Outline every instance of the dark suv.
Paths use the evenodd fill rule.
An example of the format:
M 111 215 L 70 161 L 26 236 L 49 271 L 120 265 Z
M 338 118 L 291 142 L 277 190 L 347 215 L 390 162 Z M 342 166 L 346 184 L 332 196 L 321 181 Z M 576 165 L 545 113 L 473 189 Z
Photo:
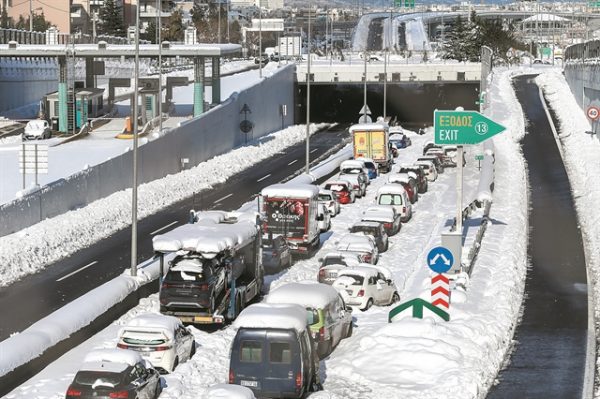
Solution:
M 288 243 L 282 235 L 271 236 L 263 240 L 262 253 L 263 265 L 267 274 L 272 274 L 277 273 L 282 270 L 291 266 L 292 260 L 291 252 Z
M 388 236 L 381 222 L 369 221 L 356 222 L 350 229 L 349 229 L 351 233 L 362 233 L 366 235 L 370 235 L 375 238 L 375 242 L 378 248 L 379 252 L 385 252 L 388 248 Z
M 418 193 L 421 194 L 425 193 L 428 189 L 428 181 L 425 172 L 421 166 L 415 165 L 403 165 L 399 168 L 398 173 L 407 173 L 411 171 L 417 174 L 417 181 Z
M 192 255 L 176 256 L 172 262 L 172 266 L 163 280 L 160 290 L 159 297 L 161 313 L 183 312 L 190 311 L 196 312 L 204 310 L 212 313 L 219 298 L 224 294 L 227 283 L 225 268 L 220 266 L 215 259 L 208 260 Z

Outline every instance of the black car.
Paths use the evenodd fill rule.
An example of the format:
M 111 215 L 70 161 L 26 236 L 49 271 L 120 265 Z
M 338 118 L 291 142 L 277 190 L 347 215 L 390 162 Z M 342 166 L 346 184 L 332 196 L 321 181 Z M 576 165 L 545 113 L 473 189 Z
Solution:
M 441 160 L 439 156 L 435 155 L 428 155 L 417 158 L 417 161 L 429 161 L 433 163 L 437 173 L 440 174 L 444 172 L 444 167 Z
M 274 274 L 292 265 L 292 259 L 291 252 L 288 244 L 284 237 L 280 235 L 277 235 L 263 240 L 262 249 L 262 259 L 265 270 L 268 274 Z
M 379 252 L 385 252 L 388 248 L 388 236 L 384 228 L 383 223 L 379 222 L 371 221 L 362 221 L 354 224 L 350 229 L 350 233 L 362 233 L 366 235 L 370 235 L 374 238 L 378 248 Z
M 76 374 L 66 393 L 65 399 L 91 399 L 114 398 L 129 398 L 133 399 L 158 398 L 162 390 L 159 373 L 142 359 L 141 355 L 134 351 L 118 349 L 92 351 L 85 359 L 81 368 Z
M 222 296 L 227 286 L 227 281 L 225 268 L 220 266 L 215 259 L 204 259 L 196 255 L 177 256 L 172 262 L 172 266 L 164 278 L 160 289 L 159 298 L 161 313 L 171 314 L 171 312 L 192 311 L 196 312 L 203 311 L 212 312 L 218 299 Z

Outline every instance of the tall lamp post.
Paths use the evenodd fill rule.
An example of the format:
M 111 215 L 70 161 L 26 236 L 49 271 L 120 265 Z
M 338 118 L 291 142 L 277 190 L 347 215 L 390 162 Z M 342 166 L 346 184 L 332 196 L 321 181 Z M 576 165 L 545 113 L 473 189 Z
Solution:
M 163 105 L 162 96 L 162 47 L 161 43 L 162 37 L 162 14 L 161 16 L 162 7 L 159 7 L 161 0 L 157 0 L 158 19 L 157 28 L 158 26 L 157 33 L 158 55 L 159 77 L 159 88 L 158 97 L 159 103 L 158 107 L 159 115 L 159 134 L 162 134 L 162 103 Z
M 136 10 L 135 52 L 134 75 L 133 117 L 133 168 L 132 191 L 132 217 L 131 240 L 131 275 L 135 277 L 137 274 L 137 190 L 138 186 L 137 177 L 137 169 L 138 165 L 137 161 L 138 143 L 138 102 L 139 70 L 139 37 L 140 15 L 139 3 Z
M 307 64 L 307 75 L 306 79 L 307 87 L 306 114 L 306 159 L 305 172 L 308 174 L 310 171 L 310 92 L 311 70 L 311 14 L 312 2 L 309 2 L 308 19 L 307 46 L 307 53 L 308 57 Z
M 258 54 L 259 60 L 259 77 L 262 78 L 262 62 L 263 64 L 262 55 L 262 9 L 261 0 L 258 0 L 259 6 L 259 56 Z

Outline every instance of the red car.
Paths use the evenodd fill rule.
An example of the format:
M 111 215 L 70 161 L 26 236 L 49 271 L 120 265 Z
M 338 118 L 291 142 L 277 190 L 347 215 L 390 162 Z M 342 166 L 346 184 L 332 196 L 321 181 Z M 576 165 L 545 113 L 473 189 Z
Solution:
M 413 204 L 418 200 L 418 193 L 416 187 L 417 185 L 416 180 L 409 175 L 410 172 L 406 173 L 402 173 L 394 174 L 389 175 L 388 179 L 388 183 L 401 184 L 407 193 L 410 203 Z
M 337 180 L 335 181 L 329 181 L 325 183 L 324 188 L 333 192 L 336 196 L 340 204 L 346 204 L 355 202 L 355 194 L 353 190 L 350 182 L 343 180 Z

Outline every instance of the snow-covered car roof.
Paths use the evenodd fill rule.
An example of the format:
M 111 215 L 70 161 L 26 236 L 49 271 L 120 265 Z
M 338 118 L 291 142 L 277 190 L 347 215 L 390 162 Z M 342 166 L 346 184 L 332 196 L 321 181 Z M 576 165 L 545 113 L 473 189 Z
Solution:
M 307 282 L 295 282 L 286 284 L 272 291 L 266 298 L 266 302 L 270 304 L 279 304 L 290 303 L 317 309 L 322 309 L 328 306 L 328 304 L 336 300 L 338 296 L 338 292 L 329 285 L 319 283 L 312 281 Z
M 377 192 L 377 196 L 384 194 L 400 194 L 400 195 L 406 192 L 404 188 L 400 185 L 394 184 L 385 184 L 379 188 Z
M 127 331 L 134 331 L 147 332 L 145 331 L 159 332 L 163 333 L 169 340 L 173 340 L 176 329 L 182 325 L 182 322 L 176 317 L 152 313 L 147 313 L 139 315 L 132 319 L 124 326 L 120 328 L 118 336 L 121 337 Z
M 25 130 L 30 131 L 44 130 L 48 125 L 48 122 L 44 120 L 30 120 L 32 121 L 28 121 L 25 127 Z
M 411 176 L 407 173 L 398 173 L 394 174 L 390 174 L 388 177 L 388 183 L 409 183 L 410 181 Z M 410 172 L 408 173 L 413 173 L 414 175 L 414 172 Z
M 363 162 L 359 160 L 345 160 L 347 161 L 343 161 L 340 165 L 340 170 L 357 168 L 361 169 L 365 168 L 365 166 Z
M 153 247 L 155 252 L 172 252 L 182 250 L 200 253 L 207 258 L 213 257 L 218 253 L 227 250 L 233 250 L 244 245 L 253 240 L 257 233 L 258 229 L 255 223 L 251 221 L 243 220 L 236 223 L 228 224 L 224 223 L 220 224 L 212 223 L 205 219 L 203 223 L 190 224 L 178 227 L 164 234 L 158 235 L 153 238 Z
M 143 361 L 143 359 L 139 353 L 132 350 L 120 349 L 114 348 L 116 349 L 103 349 L 91 351 L 85 356 L 80 370 L 93 371 L 122 372 L 128 367 L 133 366 L 138 363 Z
M 364 266 L 354 266 L 341 269 L 338 273 L 338 278 L 347 275 L 352 275 L 352 274 L 360 276 L 366 278 L 377 276 L 378 270 L 376 269 Z
M 313 185 L 307 184 L 298 183 L 298 184 L 287 183 L 285 184 L 278 184 L 272 185 L 262 189 L 261 194 L 263 197 L 304 198 L 312 198 L 318 195 L 319 188 Z
M 396 133 L 394 134 L 403 133 L 404 130 L 403 129 L 401 126 L 390 126 L 389 129 L 390 133 Z
M 336 245 L 336 249 L 339 251 L 364 251 L 373 252 L 375 245 L 371 238 L 368 236 L 360 234 L 346 234 L 340 238 Z
M 201 399 L 256 399 L 251 389 L 239 385 L 227 384 L 217 384 L 212 386 L 207 389 Z
M 329 195 L 333 197 L 334 196 L 333 191 L 322 188 L 319 191 L 319 195 Z
M 360 260 L 359 255 L 351 253 L 340 251 L 330 251 L 324 255 L 322 259 L 329 258 L 338 257 L 347 260 L 353 261 L 360 262 Z
M 352 125 L 349 129 L 349 132 L 352 133 L 356 131 L 372 131 L 376 130 L 389 129 L 389 127 L 387 123 L 383 122 L 374 122 L 372 123 L 365 123 Z
M 402 140 L 403 140 L 405 136 L 404 135 L 403 133 L 394 133 L 394 134 L 390 134 L 389 140 L 391 141 Z M 390 128 L 390 133 L 391 133 L 391 129 Z
M 361 221 L 353 224 L 352 227 L 367 227 L 376 228 L 381 225 L 379 221 Z
M 392 214 L 380 211 L 369 211 L 368 213 L 366 210 L 362 217 L 363 222 L 364 221 L 372 221 L 385 223 L 387 222 L 392 224 L 394 220 L 394 216 L 392 212 Z
M 337 179 L 339 180 L 335 180 L 327 181 L 323 184 L 326 185 L 343 185 L 348 186 L 352 184 L 348 180 L 342 179 Z
M 245 308 L 234 322 L 234 326 L 238 328 L 269 328 L 294 329 L 298 332 L 306 331 L 307 327 L 307 318 L 306 309 L 300 305 L 294 304 L 272 304 L 258 303 Z
M 347 179 L 350 183 L 354 183 L 354 182 L 358 183 L 359 175 L 360 174 L 348 174 L 342 173 L 338 176 L 343 179 Z
M 426 166 L 430 168 L 435 168 L 433 162 L 426 160 L 419 160 L 415 161 L 416 166 L 417 165 L 421 165 Z
M 193 211 L 194 215 L 195 223 L 206 224 L 212 223 L 217 224 L 223 222 L 227 216 L 227 212 L 223 211 L 203 211 L 197 212 Z

